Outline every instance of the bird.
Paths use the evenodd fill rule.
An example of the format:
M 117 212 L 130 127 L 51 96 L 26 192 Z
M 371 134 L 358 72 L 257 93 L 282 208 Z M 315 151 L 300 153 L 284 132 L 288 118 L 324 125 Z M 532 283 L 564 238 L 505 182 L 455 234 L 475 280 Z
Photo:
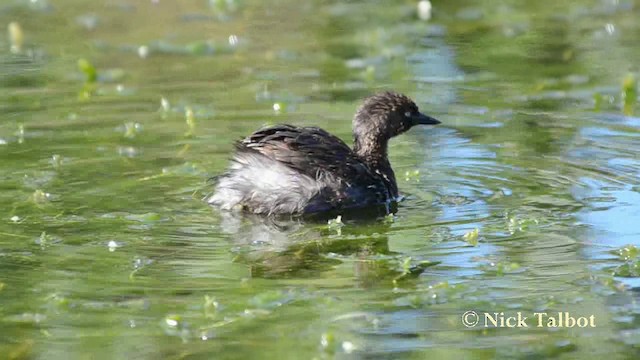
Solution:
M 318 127 L 301 127 L 285 124 L 265 127 L 237 142 L 230 166 L 222 175 L 215 177 L 215 191 L 205 200 L 211 205 L 227 211 L 236 211 L 267 216 L 291 215 L 298 216 L 355 211 L 383 207 L 388 215 L 391 204 L 395 204 L 399 196 L 395 175 L 388 159 L 387 148 L 390 139 L 407 131 L 417 125 L 438 125 L 440 121 L 421 112 L 413 100 L 407 96 L 393 91 L 384 91 L 366 97 L 352 119 L 353 148 L 349 147 L 343 140 Z

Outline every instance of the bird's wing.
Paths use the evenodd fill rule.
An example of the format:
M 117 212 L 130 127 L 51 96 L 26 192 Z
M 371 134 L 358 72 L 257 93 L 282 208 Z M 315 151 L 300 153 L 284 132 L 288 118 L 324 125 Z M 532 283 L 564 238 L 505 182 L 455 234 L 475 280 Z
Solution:
M 275 165 L 284 165 L 292 170 L 316 181 L 317 190 L 300 211 L 306 213 L 317 213 L 333 210 L 355 208 L 386 203 L 391 195 L 382 177 L 373 171 L 340 139 L 317 127 L 297 127 L 289 125 L 277 125 L 260 130 L 237 143 L 236 159 L 257 154 L 275 162 Z M 283 180 L 283 187 L 290 183 Z
M 329 175 L 347 182 L 351 179 L 374 176 L 370 170 L 342 140 L 317 127 L 297 127 L 289 125 L 277 125 L 257 131 L 237 144 L 239 151 L 256 151 L 297 171 L 313 178 L 317 178 L 322 175 Z

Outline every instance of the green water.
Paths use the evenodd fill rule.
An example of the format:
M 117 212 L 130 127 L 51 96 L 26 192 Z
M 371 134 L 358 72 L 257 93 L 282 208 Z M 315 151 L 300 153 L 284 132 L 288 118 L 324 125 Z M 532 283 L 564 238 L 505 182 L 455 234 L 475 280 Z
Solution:
M 3 0 L 0 6 L 0 25 L 6 29 L 12 21 L 12 36 L 0 36 L 0 358 L 21 359 L 314 359 L 373 358 L 514 359 L 636 358 L 640 356 L 640 249 L 640 210 L 640 119 L 636 108 L 640 28 L 640 3 L 631 0 L 539 1 L 433 1 L 432 20 L 422 21 L 416 14 L 416 1 L 168 0 L 151 1 Z M 294 222 L 270 223 L 218 213 L 201 200 L 213 190 L 205 180 L 226 168 L 233 141 L 266 124 L 283 122 L 321 126 L 349 141 L 351 116 L 362 97 L 383 88 L 403 91 L 415 99 L 423 111 L 442 120 L 442 126 L 416 129 L 392 141 L 389 154 L 405 199 L 395 217 L 368 223 L 314 224 Z M 534 312 L 561 313 L 595 318 L 595 328 L 539 327 Z M 483 313 L 528 316 L 528 328 L 485 327 Z M 483 319 L 476 327 L 464 326 L 462 315 L 475 310 Z

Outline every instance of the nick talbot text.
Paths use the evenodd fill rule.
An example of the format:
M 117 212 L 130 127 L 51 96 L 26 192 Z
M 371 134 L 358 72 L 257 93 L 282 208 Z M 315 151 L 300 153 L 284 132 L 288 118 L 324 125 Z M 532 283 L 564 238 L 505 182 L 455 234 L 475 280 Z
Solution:
M 486 327 L 509 328 L 548 327 L 546 328 L 595 328 L 596 324 L 595 315 L 581 316 L 577 316 L 573 315 L 569 312 L 535 312 L 526 317 L 521 311 L 511 315 L 500 312 L 491 313 L 487 312 L 481 314 L 483 318 L 478 322 Z

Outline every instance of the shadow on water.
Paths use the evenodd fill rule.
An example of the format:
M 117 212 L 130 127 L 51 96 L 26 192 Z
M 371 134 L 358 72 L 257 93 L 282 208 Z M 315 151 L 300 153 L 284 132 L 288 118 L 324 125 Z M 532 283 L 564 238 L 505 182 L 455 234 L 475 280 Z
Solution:
M 374 286 L 383 282 L 390 285 L 388 281 L 417 276 L 427 267 L 437 263 L 423 262 L 418 264 L 410 263 L 402 253 L 389 250 L 389 240 L 386 234 L 391 228 L 392 215 L 382 218 L 363 218 L 360 213 L 359 219 L 349 219 L 348 214 L 344 220 L 329 220 L 328 224 L 313 220 L 282 220 L 246 215 L 222 213 L 221 228 L 233 245 L 234 261 L 247 265 L 251 278 L 315 278 L 343 263 L 345 258 L 354 263 L 354 275 L 356 283 L 364 287 Z

